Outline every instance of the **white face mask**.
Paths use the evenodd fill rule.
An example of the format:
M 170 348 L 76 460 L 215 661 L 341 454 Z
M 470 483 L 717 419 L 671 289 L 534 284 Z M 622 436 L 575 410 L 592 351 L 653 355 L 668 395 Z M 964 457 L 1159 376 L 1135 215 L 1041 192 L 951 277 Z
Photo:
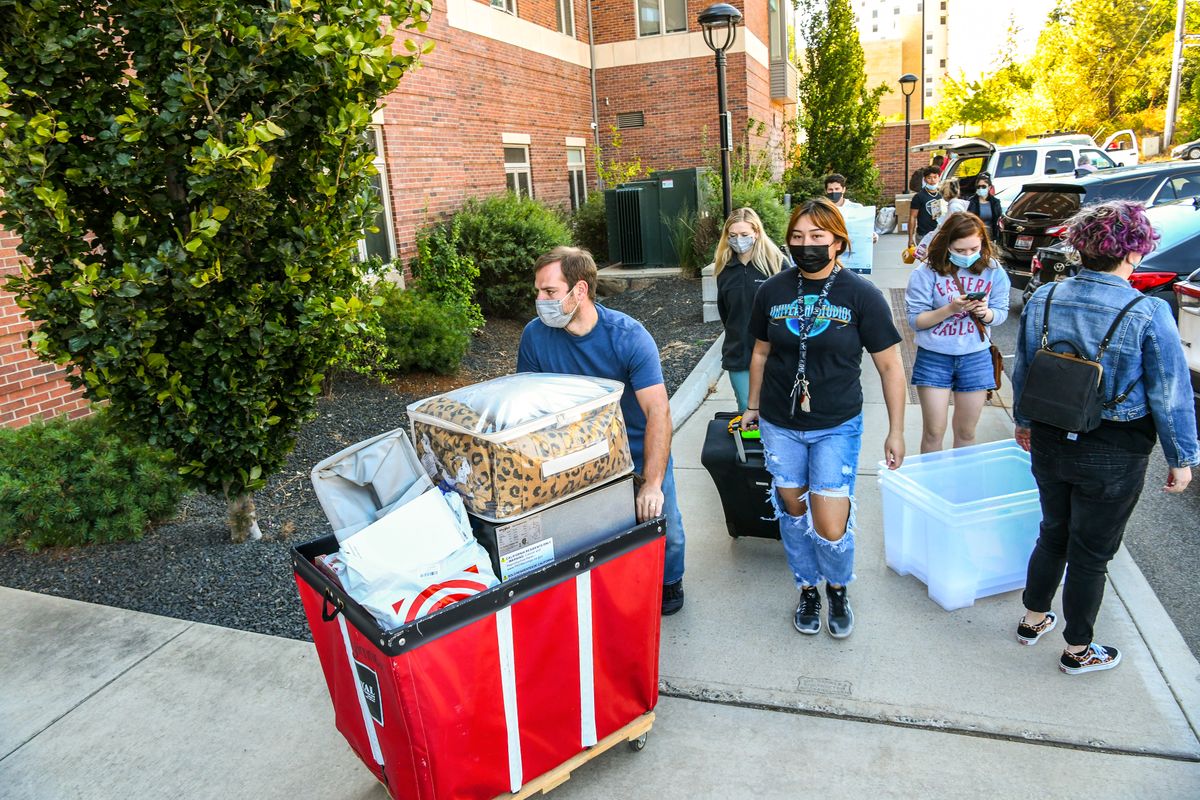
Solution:
M 749 235 L 730 235 L 728 238 L 728 243 L 730 247 L 735 253 L 742 254 L 748 252 L 753 246 L 756 240 L 755 236 L 751 234 Z
M 565 328 L 572 320 L 579 307 L 579 302 L 569 313 L 565 309 L 565 302 L 571 296 L 570 294 L 560 300 L 536 300 L 535 305 L 538 316 L 544 324 L 552 328 Z

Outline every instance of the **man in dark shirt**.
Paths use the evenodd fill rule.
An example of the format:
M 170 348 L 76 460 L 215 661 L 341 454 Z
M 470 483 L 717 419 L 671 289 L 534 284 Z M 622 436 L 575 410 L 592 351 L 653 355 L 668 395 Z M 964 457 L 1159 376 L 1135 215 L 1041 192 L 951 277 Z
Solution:
M 937 167 L 930 166 L 922 170 L 923 183 L 920 189 L 912 198 L 908 230 L 908 244 L 910 248 L 926 234 L 936 229 L 937 225 L 936 217 L 929 207 L 930 203 L 941 198 L 938 188 L 938 181 L 939 171 Z

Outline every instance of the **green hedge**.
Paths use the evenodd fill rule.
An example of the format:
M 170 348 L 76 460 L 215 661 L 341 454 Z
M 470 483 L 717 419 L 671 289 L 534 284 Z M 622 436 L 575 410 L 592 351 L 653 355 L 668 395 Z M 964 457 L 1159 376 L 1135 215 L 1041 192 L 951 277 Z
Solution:
M 452 373 L 459 367 L 470 345 L 472 328 L 470 310 L 460 305 L 444 303 L 438 298 L 418 288 L 403 290 L 388 281 L 381 281 L 377 286 L 377 295 L 381 301 L 377 307 L 377 324 L 385 355 L 381 368 L 391 371 L 430 371 L 442 374 Z
M 571 233 L 565 222 L 557 212 L 529 198 L 518 198 L 511 193 L 469 201 L 452 221 L 459 226 L 459 252 L 472 260 L 480 270 L 476 285 L 476 296 L 484 312 L 519 319 L 530 319 L 534 313 L 533 264 L 539 256 L 556 246 L 571 244 Z
M 103 410 L 89 417 L 73 421 L 61 418 L 16 429 L 0 429 L 0 542 L 18 542 L 33 551 L 48 546 L 70 546 L 141 538 L 148 526 L 174 515 L 183 486 L 172 455 L 143 443 L 117 430 Z
M 607 222 L 603 192 L 592 193 L 581 207 L 571 217 L 571 227 L 575 244 L 590 251 L 599 265 L 609 262 L 607 231 Z

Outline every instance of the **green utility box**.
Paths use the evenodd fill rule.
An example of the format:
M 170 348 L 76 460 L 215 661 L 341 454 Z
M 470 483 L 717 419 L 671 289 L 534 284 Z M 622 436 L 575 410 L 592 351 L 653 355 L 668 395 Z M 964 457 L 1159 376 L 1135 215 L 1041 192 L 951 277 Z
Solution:
M 655 172 L 647 179 L 628 183 L 605 191 L 605 199 L 610 261 L 626 267 L 678 266 L 679 261 L 672 235 L 673 222 L 681 216 L 707 215 L 708 167 Z

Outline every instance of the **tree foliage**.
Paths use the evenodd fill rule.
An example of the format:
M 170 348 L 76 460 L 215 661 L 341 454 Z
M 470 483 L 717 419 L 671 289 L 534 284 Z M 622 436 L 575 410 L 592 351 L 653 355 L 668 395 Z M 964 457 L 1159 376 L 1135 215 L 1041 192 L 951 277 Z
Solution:
M 1060 0 L 1041 31 L 1034 53 L 1022 63 L 1012 61 L 1013 41 L 1001 49 L 1001 58 L 994 71 L 971 83 L 961 78 L 946 81 L 938 104 L 931 114 L 933 133 L 938 136 L 957 124 L 978 125 L 983 135 L 998 137 L 1008 131 L 1030 134 L 1051 130 L 1076 130 L 1099 136 L 1126 127 L 1142 133 L 1161 131 L 1170 78 L 1170 57 L 1176 5 L 1175 0 Z M 1200 98 L 1185 77 L 1180 108 L 1181 131 L 1185 129 L 1194 107 L 1200 113 Z M 1188 5 L 1188 29 L 1200 28 L 1200 4 Z
M 409 41 L 396 48 L 395 27 L 423 30 L 431 8 L 428 0 L 359 0 L 351 5 L 322 0 L 0 0 L 0 177 L 5 227 L 20 235 L 28 269 L 8 285 L 38 329 L 30 342 L 41 356 L 69 367 L 69 380 L 94 400 L 107 400 L 115 418 L 176 453 L 191 484 L 222 493 L 244 511 L 250 494 L 283 464 L 301 422 L 311 413 L 327 367 L 357 323 L 355 245 L 374 215 L 371 155 L 363 137 L 375 106 L 416 63 L 421 48 Z M 242 534 L 256 534 L 251 503 Z
M 810 196 L 823 174 L 838 172 L 847 176 L 850 195 L 872 202 L 879 194 L 879 175 L 872 158 L 879 127 L 879 100 L 887 87 L 867 88 L 864 55 L 854 27 L 854 18 L 849 0 L 799 0 L 798 19 L 802 20 L 803 48 L 800 55 L 799 108 L 797 123 L 801 134 L 785 183 L 795 195 Z

